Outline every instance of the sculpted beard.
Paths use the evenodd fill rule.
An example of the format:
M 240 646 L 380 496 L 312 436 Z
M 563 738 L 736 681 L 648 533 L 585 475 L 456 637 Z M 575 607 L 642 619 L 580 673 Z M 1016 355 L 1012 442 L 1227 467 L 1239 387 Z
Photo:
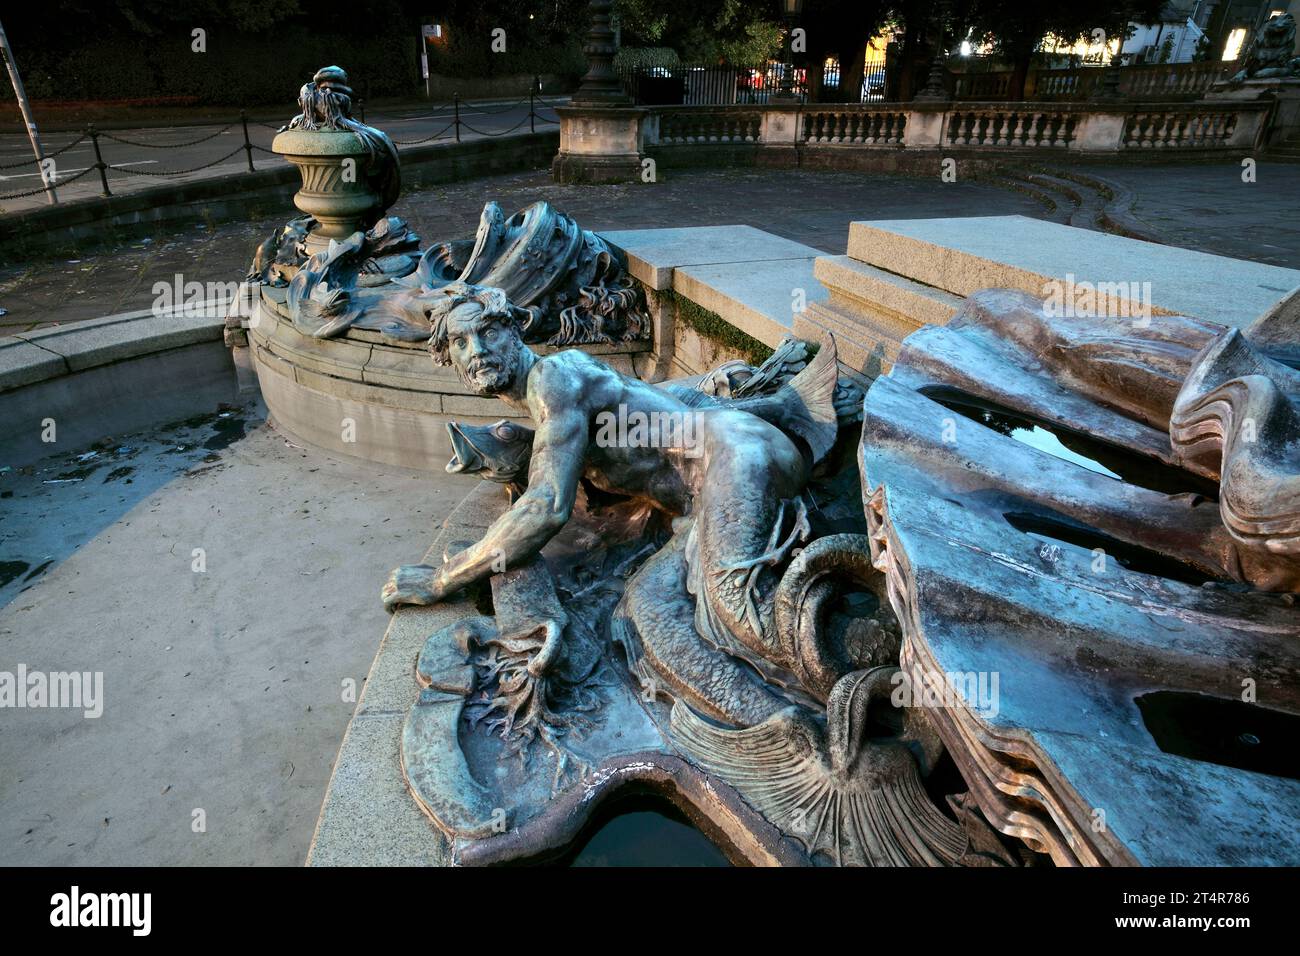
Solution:
M 456 366 L 459 377 L 468 388 L 480 395 L 495 395 L 509 388 L 513 383 L 516 363 L 513 355 L 502 356 L 493 354 L 473 359 L 464 367 Z

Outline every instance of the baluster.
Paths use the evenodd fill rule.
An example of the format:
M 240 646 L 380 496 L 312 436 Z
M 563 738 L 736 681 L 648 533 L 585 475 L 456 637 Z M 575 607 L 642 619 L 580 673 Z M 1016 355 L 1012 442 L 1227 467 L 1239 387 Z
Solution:
M 1188 137 L 1188 145 L 1194 148 L 1204 145 L 1209 117 L 1207 114 L 1200 112 L 1191 114 L 1191 126 Z
M 1187 145 L 1185 134 L 1189 123 L 1189 114 L 1182 113 L 1176 116 L 1170 131 L 1170 139 L 1169 146 L 1176 148 L 1180 148 Z
M 1173 113 L 1162 113 L 1160 119 L 1160 125 L 1156 134 L 1156 147 L 1162 149 L 1169 145 L 1169 128 L 1174 119 Z
M 1055 123 L 1055 115 L 1048 113 L 1043 113 L 1042 120 L 1041 135 L 1037 145 L 1041 147 L 1050 147 L 1053 143 Z
M 1060 146 L 1068 148 L 1068 147 L 1074 136 L 1075 119 L 1073 114 L 1066 114 L 1062 116 Z

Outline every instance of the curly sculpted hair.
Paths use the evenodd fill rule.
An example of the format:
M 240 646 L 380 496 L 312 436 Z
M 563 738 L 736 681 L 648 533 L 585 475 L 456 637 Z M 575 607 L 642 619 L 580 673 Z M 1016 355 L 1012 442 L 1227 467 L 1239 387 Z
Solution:
M 426 311 L 431 328 L 427 346 L 435 362 L 442 366 L 451 365 L 447 328 L 448 317 L 456 310 L 465 305 L 477 306 L 485 317 L 498 319 L 519 331 L 526 327 L 531 314 L 511 304 L 503 290 L 493 287 L 477 286 L 462 282 L 454 282 L 438 290 L 442 293 Z

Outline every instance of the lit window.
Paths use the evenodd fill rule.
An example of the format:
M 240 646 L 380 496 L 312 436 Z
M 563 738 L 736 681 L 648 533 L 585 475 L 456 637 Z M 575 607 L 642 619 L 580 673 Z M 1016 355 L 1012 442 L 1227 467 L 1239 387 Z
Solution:
M 1222 57 L 1222 61 L 1234 61 L 1238 59 L 1245 38 L 1246 30 L 1243 28 L 1237 28 L 1230 33 L 1226 43 Z

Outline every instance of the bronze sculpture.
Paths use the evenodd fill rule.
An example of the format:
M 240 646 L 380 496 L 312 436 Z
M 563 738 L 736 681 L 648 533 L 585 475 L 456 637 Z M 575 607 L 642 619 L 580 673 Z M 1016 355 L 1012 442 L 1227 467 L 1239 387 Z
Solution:
M 488 833 L 472 806 L 487 799 L 470 766 L 484 746 L 472 732 L 481 722 L 527 763 L 534 741 L 542 742 L 554 766 L 549 798 L 555 805 L 604 766 L 646 765 L 648 752 L 684 754 L 691 772 L 734 788 L 769 822 L 800 843 L 809 859 L 836 863 L 1003 864 L 1014 861 L 975 815 L 954 822 L 931 804 L 921 781 L 939 755 L 920 711 L 889 734 L 868 736 L 868 723 L 890 693 L 899 635 L 863 535 L 824 533 L 833 523 L 808 486 L 839 442 L 837 406 L 853 417 L 856 403 L 839 380 L 833 338 L 808 361 L 806 348 L 792 342 L 764 366 L 655 386 L 621 374 L 576 349 L 538 357 L 520 339 L 521 314 L 499 289 L 449 285 L 428 314 L 434 360 L 452 365 L 466 385 L 528 414 L 536 430 L 504 422 L 476 429 L 453 424 L 453 471 L 471 471 L 514 486 L 518 495 L 484 535 L 441 564 L 398 567 L 382 591 L 386 606 L 434 603 L 483 579 L 491 578 L 496 615 L 465 620 L 429 638 L 418 670 L 430 687 L 409 720 L 403 753 L 412 789 L 439 823 L 471 844 Z M 541 553 L 570 523 L 591 521 L 593 494 L 620 501 L 627 512 L 614 521 L 625 581 L 594 614 L 580 603 L 562 601 Z M 463 757 L 447 757 L 449 725 L 440 715 L 447 694 L 460 694 L 472 740 L 456 744 Z M 837 578 L 862 591 L 873 611 L 846 616 L 831 613 Z M 502 795 L 525 817 L 530 777 L 522 776 Z M 646 739 L 635 753 L 601 734 L 635 738 L 638 726 Z M 556 569 L 570 598 L 572 561 L 557 561 Z M 641 696 L 610 689 L 638 682 Z M 553 832 L 534 818 L 525 830 Z

